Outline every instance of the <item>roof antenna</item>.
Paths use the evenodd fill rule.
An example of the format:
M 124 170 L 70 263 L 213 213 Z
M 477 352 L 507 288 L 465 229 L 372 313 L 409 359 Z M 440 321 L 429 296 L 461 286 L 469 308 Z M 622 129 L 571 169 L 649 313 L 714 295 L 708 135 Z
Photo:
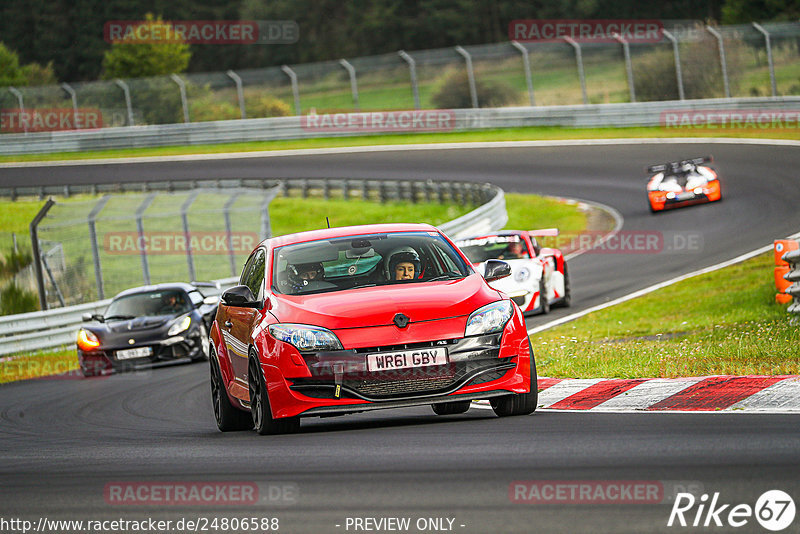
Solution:
M 328 229 L 330 229 L 330 224 L 329 219 L 326 215 L 326 221 Z

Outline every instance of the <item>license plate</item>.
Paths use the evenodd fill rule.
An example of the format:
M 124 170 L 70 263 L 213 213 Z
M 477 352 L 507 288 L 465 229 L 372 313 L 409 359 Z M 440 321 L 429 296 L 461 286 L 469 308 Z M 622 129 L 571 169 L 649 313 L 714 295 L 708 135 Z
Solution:
M 448 364 L 447 355 L 447 349 L 440 347 L 436 348 L 430 348 L 369 354 L 367 356 L 367 367 L 370 372 L 420 367 L 443 365 Z
M 679 200 L 686 200 L 691 199 L 695 197 L 695 194 L 692 192 L 684 192 L 686 193 L 681 193 L 677 195 L 676 194 L 676 199 Z
M 151 356 L 153 352 L 152 347 L 140 347 L 138 348 L 120 350 L 116 352 L 117 359 L 131 359 L 144 357 Z

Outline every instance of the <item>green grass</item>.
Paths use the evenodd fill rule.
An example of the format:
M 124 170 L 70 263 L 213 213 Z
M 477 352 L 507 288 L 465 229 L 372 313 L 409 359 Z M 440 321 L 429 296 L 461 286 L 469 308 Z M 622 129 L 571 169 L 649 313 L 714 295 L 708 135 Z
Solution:
M 16 357 L 9 361 L 0 361 L 0 384 L 21 380 L 57 374 L 67 373 L 71 377 L 79 376 L 78 365 L 75 349 L 71 347 L 66 347 L 53 351 L 47 351 Z
M 771 252 L 739 264 L 681 282 L 658 291 L 598 312 L 532 336 L 538 370 L 542 376 L 582 378 L 599 377 L 617 377 L 621 378 L 695 376 L 722 374 L 742 375 L 751 374 L 779 375 L 800 373 L 800 331 L 791 323 L 785 307 L 774 300 L 773 256 Z
M 403 145 L 408 144 L 545 140 L 645 138 L 709 137 L 744 138 L 797 139 L 797 131 L 793 129 L 781 130 L 740 129 L 734 130 L 708 129 L 685 129 L 654 127 L 616 128 L 592 128 L 527 127 L 463 132 L 398 134 L 277 141 L 267 141 L 224 144 L 121 149 L 98 151 L 64 152 L 59 153 L 0 156 L 0 163 L 36 161 L 81 160 L 104 158 L 164 156 L 194 154 L 265 151 L 382 145 L 389 144 Z

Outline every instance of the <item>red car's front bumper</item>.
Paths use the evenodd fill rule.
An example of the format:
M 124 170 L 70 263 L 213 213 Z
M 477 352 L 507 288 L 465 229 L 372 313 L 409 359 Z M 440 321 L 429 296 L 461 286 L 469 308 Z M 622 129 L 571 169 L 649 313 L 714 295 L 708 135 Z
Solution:
M 385 408 L 402 407 L 463 400 L 487 399 L 512 393 L 528 393 L 531 387 L 531 356 L 527 335 L 521 313 L 516 312 L 502 333 L 464 338 L 462 325 L 460 337 L 438 335 L 426 341 L 402 344 L 405 349 L 423 348 L 427 346 L 447 347 L 449 363 L 445 365 L 395 370 L 381 373 L 367 372 L 366 353 L 398 349 L 394 343 L 360 349 L 302 355 L 290 345 L 272 340 L 266 333 L 259 344 L 260 361 L 268 386 L 268 392 L 273 418 L 333 415 Z

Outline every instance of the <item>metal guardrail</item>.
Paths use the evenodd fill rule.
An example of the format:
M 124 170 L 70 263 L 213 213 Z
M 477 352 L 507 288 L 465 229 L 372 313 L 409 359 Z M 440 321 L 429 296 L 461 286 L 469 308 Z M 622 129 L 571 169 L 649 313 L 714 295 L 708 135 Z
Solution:
M 785 294 L 793 296 L 793 301 L 787 309 L 788 313 L 800 314 L 800 248 L 786 253 L 780 258 L 789 264 L 790 271 L 784 275 L 784 279 L 793 283 L 785 290 Z
M 425 198 L 426 192 L 429 200 L 435 195 L 446 193 L 454 198 L 473 198 L 484 204 L 469 213 L 438 227 L 453 239 L 476 232 L 489 231 L 502 228 L 507 220 L 504 192 L 499 187 L 489 184 L 475 184 L 455 182 L 447 182 L 445 187 L 433 182 L 395 181 L 390 188 L 386 181 L 376 180 L 292 180 L 282 181 L 286 192 L 298 186 L 302 194 L 315 187 L 322 188 L 330 194 L 335 190 L 334 185 L 338 185 L 346 196 L 349 186 L 364 184 L 368 187 L 375 186 L 384 191 L 380 198 L 407 198 L 411 195 L 416 199 Z M 101 313 L 112 300 L 111 299 L 44 311 L 0 317 L 0 355 L 4 355 L 69 345 L 74 343 L 76 332 L 82 322 L 82 316 L 87 313 Z M 238 278 L 233 277 L 214 281 L 223 289 L 236 285 Z
M 770 111 L 800 111 L 800 97 L 763 97 L 645 102 L 610 104 L 443 110 L 347 113 L 329 115 L 332 127 L 315 127 L 324 121 L 308 121 L 309 116 L 219 121 L 182 124 L 106 128 L 99 130 L 85 130 L 2 135 L 0 155 L 10 155 L 149 147 L 300 139 L 424 131 L 432 131 L 424 125 L 414 130 L 414 117 L 434 117 L 437 131 L 460 131 L 535 126 L 592 127 L 632 127 L 663 126 L 671 131 L 678 129 L 665 123 L 665 113 L 753 110 Z M 354 128 L 352 124 L 366 124 L 372 124 L 370 128 Z M 391 114 L 395 121 L 386 121 Z M 383 120 L 371 120 L 378 115 Z M 685 131 L 691 131 L 692 127 L 684 127 Z

